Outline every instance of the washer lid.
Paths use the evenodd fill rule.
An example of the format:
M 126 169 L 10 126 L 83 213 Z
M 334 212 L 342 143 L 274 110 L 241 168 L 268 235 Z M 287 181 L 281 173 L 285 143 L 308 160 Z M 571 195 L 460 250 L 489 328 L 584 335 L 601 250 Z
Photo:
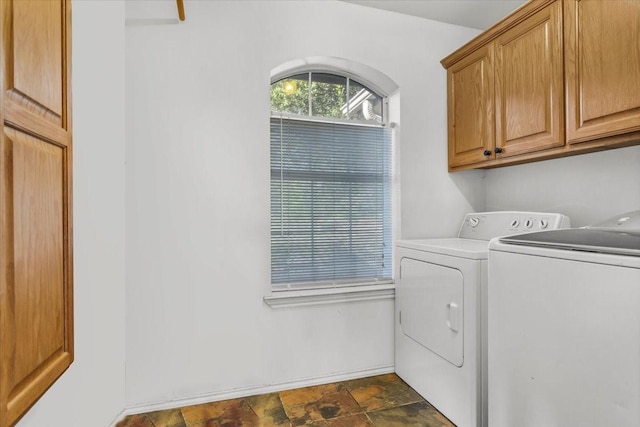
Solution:
M 501 243 L 570 250 L 636 256 L 640 257 L 640 211 L 635 211 L 611 218 L 601 223 L 579 229 L 567 229 L 533 233 L 501 238 Z
M 612 231 L 635 234 L 640 234 L 640 210 L 628 212 L 608 219 L 602 222 L 586 227 L 587 229 L 608 231 Z

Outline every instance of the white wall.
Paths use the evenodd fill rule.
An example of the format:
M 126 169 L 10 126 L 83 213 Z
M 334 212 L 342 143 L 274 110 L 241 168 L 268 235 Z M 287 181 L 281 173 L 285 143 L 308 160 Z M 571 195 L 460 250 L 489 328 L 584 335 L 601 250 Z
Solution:
M 20 427 L 56 427 L 107 426 L 124 408 L 125 368 L 125 335 L 124 203 L 124 3 L 111 1 L 74 1 L 72 7 L 72 57 L 74 176 L 74 273 L 75 361 L 68 370 L 18 423 Z
M 271 309 L 261 300 L 270 290 L 269 197 L 269 78 L 272 68 L 289 61 L 312 56 L 345 58 L 375 68 L 399 84 L 402 182 L 402 224 L 404 237 L 454 234 L 465 212 L 484 208 L 483 172 L 472 172 L 450 175 L 446 171 L 446 73 L 438 61 L 473 36 L 477 31 L 333 1 L 186 1 L 186 21 L 177 25 L 159 25 L 144 18 L 173 18 L 166 3 L 128 1 L 126 42 L 127 190 L 127 405 L 133 406 L 228 392 L 242 393 L 254 388 L 393 368 L 393 299 L 300 308 Z M 159 10 L 169 10 L 169 16 L 159 16 Z
M 486 177 L 486 202 L 488 210 L 500 210 L 505 209 L 559 212 L 569 216 L 574 227 L 578 227 L 596 223 L 621 213 L 640 209 L 640 146 L 620 149 L 497 169 L 488 171 Z

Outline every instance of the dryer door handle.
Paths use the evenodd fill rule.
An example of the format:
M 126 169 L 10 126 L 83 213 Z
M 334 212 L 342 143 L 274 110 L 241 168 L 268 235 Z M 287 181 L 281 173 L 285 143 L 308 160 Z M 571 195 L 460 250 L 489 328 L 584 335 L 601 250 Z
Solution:
M 460 312 L 459 307 L 455 302 L 452 302 L 447 305 L 449 314 L 449 318 L 447 324 L 447 325 L 452 331 L 457 332 L 459 331 L 459 316 Z

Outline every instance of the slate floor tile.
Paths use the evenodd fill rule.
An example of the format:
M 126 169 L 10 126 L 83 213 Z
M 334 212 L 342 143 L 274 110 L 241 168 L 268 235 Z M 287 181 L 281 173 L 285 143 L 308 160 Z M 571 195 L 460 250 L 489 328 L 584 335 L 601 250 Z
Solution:
M 370 427 L 374 425 L 369 419 L 366 414 L 356 414 L 322 421 L 312 424 L 312 427 Z
M 255 426 L 259 426 L 259 418 L 244 399 L 232 399 L 230 400 L 190 406 L 182 408 L 182 413 L 188 427 L 227 426 L 225 427 Z
M 372 421 L 374 426 L 385 427 L 456 427 L 450 421 L 429 404 L 425 401 L 406 405 L 372 412 L 367 414 Z
M 361 407 L 367 412 L 419 402 L 425 400 L 395 374 L 382 375 L 349 381 L 344 383 L 351 394 Z
M 253 411 L 258 417 L 260 421 L 259 427 L 265 427 L 269 426 L 280 427 L 287 427 L 291 425 L 284 408 L 278 393 L 272 393 L 253 396 L 245 399 Z
M 362 408 L 356 402 L 346 388 L 340 384 L 336 383 L 334 384 L 310 387 L 288 391 L 281 392 L 280 397 L 285 411 L 293 426 L 305 425 L 320 421 L 331 419 L 363 412 Z
M 151 421 L 143 415 L 132 415 L 134 416 L 129 416 L 125 418 L 116 424 L 116 427 L 155 427 Z
M 153 424 L 156 427 L 186 427 L 186 424 L 184 420 L 180 409 L 169 409 L 171 410 L 157 411 L 144 414 Z

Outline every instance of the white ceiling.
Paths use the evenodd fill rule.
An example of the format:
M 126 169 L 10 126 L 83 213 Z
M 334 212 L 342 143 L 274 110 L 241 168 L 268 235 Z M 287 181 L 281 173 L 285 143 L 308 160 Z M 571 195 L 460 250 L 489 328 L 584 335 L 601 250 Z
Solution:
M 482 30 L 487 29 L 526 2 L 525 0 L 342 0 L 350 3 L 396 12 L 420 17 Z

